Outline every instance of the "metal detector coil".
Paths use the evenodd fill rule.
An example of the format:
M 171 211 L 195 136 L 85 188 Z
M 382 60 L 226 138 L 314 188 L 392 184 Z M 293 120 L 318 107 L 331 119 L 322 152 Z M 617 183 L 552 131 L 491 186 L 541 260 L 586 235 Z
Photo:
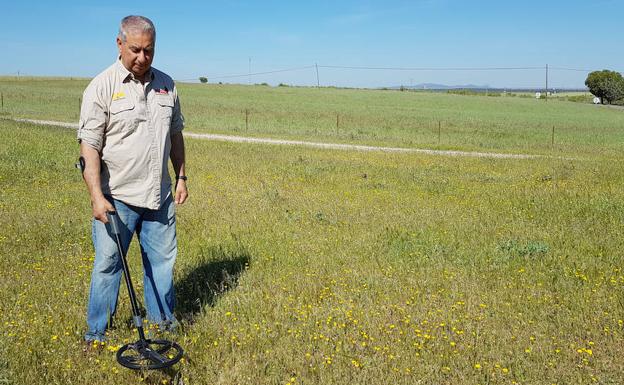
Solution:
M 120 237 L 120 225 L 117 213 L 113 211 L 107 213 L 107 217 L 110 224 L 111 231 L 115 238 L 117 246 L 122 262 L 124 276 L 130 299 L 132 309 L 134 325 L 137 329 L 139 336 L 139 340 L 135 342 L 124 345 L 117 352 L 116 356 L 118 363 L 127 368 L 138 370 L 144 370 L 163 369 L 171 366 L 180 361 L 184 353 L 182 348 L 175 342 L 164 340 L 154 340 L 146 339 L 143 327 L 143 320 L 140 314 L 138 303 L 131 279 L 128 264 L 122 248 Z

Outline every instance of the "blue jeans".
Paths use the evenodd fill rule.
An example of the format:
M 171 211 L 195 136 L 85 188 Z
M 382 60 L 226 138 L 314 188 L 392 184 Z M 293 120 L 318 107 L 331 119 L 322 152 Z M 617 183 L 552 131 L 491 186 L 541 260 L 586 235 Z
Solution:
M 107 197 L 115 207 L 121 224 L 120 237 L 124 254 L 127 253 L 133 234 L 137 234 L 140 245 L 144 275 L 144 303 L 149 321 L 165 328 L 172 328 L 178 324 L 173 314 L 175 298 L 173 282 L 173 268 L 177 253 L 177 246 L 175 222 L 175 206 L 171 194 L 157 211 L 128 205 L 120 201 Z M 95 258 L 92 272 L 87 317 L 88 330 L 85 336 L 86 340 L 104 341 L 106 328 L 111 324 L 116 310 L 122 271 L 122 264 L 115 239 L 109 226 L 93 218 L 92 237 L 95 250 Z

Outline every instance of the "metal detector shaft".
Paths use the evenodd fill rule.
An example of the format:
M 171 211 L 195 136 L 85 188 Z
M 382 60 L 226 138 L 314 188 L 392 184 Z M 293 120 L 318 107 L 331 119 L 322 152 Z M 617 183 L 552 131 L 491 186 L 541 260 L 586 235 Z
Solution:
M 116 212 L 107 212 L 107 217 L 116 241 L 118 250 L 121 258 L 123 268 L 123 272 L 130 299 L 133 315 L 133 321 L 138 330 L 140 339 L 145 341 L 145 334 L 144 334 L 142 318 L 140 314 L 138 303 L 131 279 L 129 267 L 125 254 L 124 255 L 120 237 L 120 226 L 118 217 Z
M 143 321 L 139 309 L 138 303 L 131 279 L 128 262 L 122 248 L 121 237 L 121 223 L 116 212 L 107 212 L 107 217 L 110 224 L 111 231 L 115 239 L 122 263 L 125 280 L 131 303 L 134 323 L 139 335 L 139 341 L 126 344 L 119 348 L 116 353 L 117 361 L 123 366 L 131 369 L 142 370 L 164 369 L 173 365 L 180 361 L 184 354 L 183 350 L 177 343 L 164 340 L 151 340 L 146 339 L 143 327 Z

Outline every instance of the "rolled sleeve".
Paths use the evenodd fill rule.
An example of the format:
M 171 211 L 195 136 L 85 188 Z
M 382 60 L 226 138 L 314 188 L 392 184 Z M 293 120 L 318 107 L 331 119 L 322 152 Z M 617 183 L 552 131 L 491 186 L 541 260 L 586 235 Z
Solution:
M 83 92 L 83 101 L 81 107 L 80 119 L 77 134 L 77 138 L 79 143 L 83 142 L 97 150 L 101 151 L 103 147 L 105 129 L 107 122 L 107 115 L 106 105 L 103 101 L 102 97 L 95 86 L 92 84 Z
M 181 109 L 180 103 L 177 91 L 177 87 L 174 86 L 173 92 L 174 102 L 173 112 L 171 124 L 170 129 L 170 135 L 172 136 L 182 131 L 184 127 L 184 118 L 182 114 Z

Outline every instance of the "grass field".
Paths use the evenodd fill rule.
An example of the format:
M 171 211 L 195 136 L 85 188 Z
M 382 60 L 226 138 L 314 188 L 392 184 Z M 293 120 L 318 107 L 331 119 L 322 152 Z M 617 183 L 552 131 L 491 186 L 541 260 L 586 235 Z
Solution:
M 175 276 L 182 330 L 175 338 L 188 351 L 185 360 L 169 372 L 135 373 L 117 366 L 113 353 L 121 344 L 136 338 L 129 326 L 130 308 L 123 288 L 117 325 L 100 355 L 83 355 L 81 348 L 92 256 L 88 195 L 78 172 L 73 169 L 77 151 L 73 131 L 0 120 L 0 322 L 0 383 L 13 384 L 343 384 L 624 384 L 624 281 L 621 233 L 624 211 L 621 129 L 622 112 L 560 101 L 533 108 L 533 100 L 439 95 L 440 101 L 424 108 L 417 94 L 374 91 L 182 86 L 180 91 L 189 102 L 186 110 L 188 130 L 240 133 L 241 128 L 227 125 L 249 100 L 267 107 L 267 127 L 250 129 L 250 135 L 407 145 L 408 124 L 375 138 L 375 123 L 366 110 L 385 110 L 391 122 L 406 122 L 404 117 L 421 110 L 428 120 L 437 114 L 457 115 L 457 135 L 469 133 L 482 122 L 486 149 L 551 153 L 549 141 L 541 147 L 525 146 L 515 130 L 525 128 L 527 143 L 537 143 L 539 127 L 530 122 L 570 116 L 569 140 L 554 153 L 577 159 L 502 160 L 338 151 L 187 140 L 191 199 L 178 209 L 179 254 Z M 51 100 L 72 101 L 85 82 L 59 80 L 22 86 L 22 107 L 5 105 L 11 116 L 72 121 L 72 107 L 53 108 Z M 301 117 L 332 104 L 332 95 L 336 105 L 367 123 L 368 130 L 351 138 L 334 136 L 336 126 L 308 131 L 299 123 L 269 122 L 282 107 Z M 505 103 L 509 103 L 509 126 L 496 135 L 491 129 Z M 137 245 L 129 251 L 135 284 L 142 290 Z M 484 150 L 467 138 L 451 147 Z M 19 88 L 2 80 L 0 87 L 5 93 Z M 229 111 L 221 118 L 210 116 L 214 111 Z M 424 139 L 414 139 L 412 145 L 426 145 Z M 436 110 L 446 103 L 457 108 Z
M 181 84 L 179 91 L 188 127 L 190 131 L 294 139 L 311 139 L 333 142 L 480 151 L 587 156 L 597 155 L 618 157 L 622 150 L 621 129 L 624 125 L 624 115 L 621 111 L 599 106 L 557 100 L 545 101 L 528 98 L 449 95 L 444 93 L 405 92 L 373 90 L 351 90 L 347 89 Z M 87 80 L 62 80 L 0 78 L 0 92 L 4 94 L 5 108 L 1 113 L 19 117 L 77 122 L 79 101 Z M 552 144 L 553 127 L 555 132 L 554 148 Z M 249 113 L 247 126 L 245 109 Z

